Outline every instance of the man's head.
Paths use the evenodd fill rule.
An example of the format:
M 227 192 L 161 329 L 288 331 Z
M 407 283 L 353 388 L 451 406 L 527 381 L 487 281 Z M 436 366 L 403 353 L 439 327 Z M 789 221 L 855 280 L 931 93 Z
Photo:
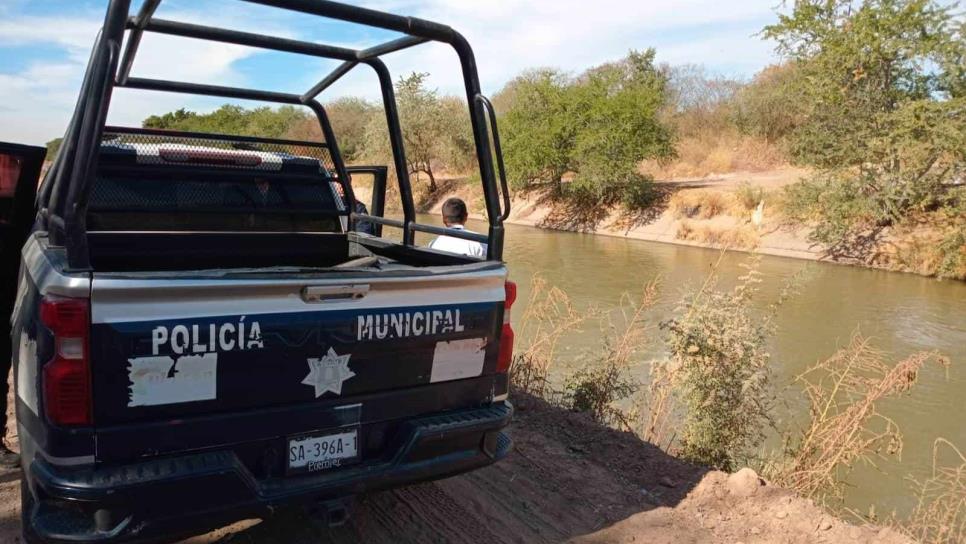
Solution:
M 442 207 L 442 215 L 444 223 L 447 227 L 457 225 L 464 225 L 467 219 L 468 214 L 465 202 L 461 199 L 453 197 L 446 200 Z

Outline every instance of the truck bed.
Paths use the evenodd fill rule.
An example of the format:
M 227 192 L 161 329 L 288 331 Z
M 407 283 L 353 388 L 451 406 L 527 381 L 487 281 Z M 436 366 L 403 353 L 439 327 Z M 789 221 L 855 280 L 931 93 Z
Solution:
M 95 272 L 121 272 L 186 271 L 220 269 L 240 269 L 293 267 L 298 268 L 326 268 L 338 266 L 365 257 L 381 256 L 397 264 L 416 267 L 458 265 L 468 264 L 479 261 L 467 257 L 405 247 L 380 239 L 354 234 L 315 232 L 174 232 L 104 231 L 88 233 L 88 240 L 92 267 Z

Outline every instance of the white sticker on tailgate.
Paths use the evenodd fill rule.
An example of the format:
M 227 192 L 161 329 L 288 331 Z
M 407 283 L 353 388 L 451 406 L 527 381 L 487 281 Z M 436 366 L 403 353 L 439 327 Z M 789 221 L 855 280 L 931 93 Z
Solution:
M 162 405 L 216 399 L 217 367 L 217 352 L 202 355 L 182 356 L 175 361 L 171 356 L 148 356 L 129 359 L 129 378 L 131 382 L 128 407 Z
M 436 382 L 454 380 L 478 376 L 482 374 L 485 355 L 486 338 L 473 338 L 436 343 L 430 382 Z

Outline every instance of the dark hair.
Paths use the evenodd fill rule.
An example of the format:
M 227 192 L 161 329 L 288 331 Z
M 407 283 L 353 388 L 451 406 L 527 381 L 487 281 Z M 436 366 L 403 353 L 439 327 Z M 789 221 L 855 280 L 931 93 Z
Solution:
M 442 207 L 442 215 L 446 223 L 464 223 L 468 216 L 468 214 L 465 202 L 459 198 L 453 197 L 446 200 Z

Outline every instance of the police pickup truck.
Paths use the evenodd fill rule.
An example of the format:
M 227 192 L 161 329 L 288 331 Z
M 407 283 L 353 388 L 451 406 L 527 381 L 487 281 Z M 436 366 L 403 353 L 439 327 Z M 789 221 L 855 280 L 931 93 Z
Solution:
M 300 501 L 321 504 L 336 522 L 348 496 L 469 471 L 505 457 L 512 447 L 504 429 L 513 411 L 506 399 L 513 338 L 508 315 L 516 294 L 502 259 L 503 220 L 509 209 L 493 110 L 481 93 L 471 48 L 457 32 L 440 24 L 325 1 L 267 0 L 253 3 L 377 27 L 394 39 L 358 50 L 162 19 L 155 0 L 129 15 L 129 0 L 111 0 L 61 149 L 33 200 L 20 196 L 20 255 L 4 249 L 3 262 L 20 261 L 10 331 L 22 469 L 23 530 L 26 542 L 121 542 L 175 539 L 244 518 L 266 517 L 279 506 Z M 488 233 L 452 232 L 416 222 L 391 77 L 379 56 L 429 41 L 450 44 L 461 62 L 489 220 Z M 140 42 L 154 32 L 340 60 L 342 64 L 303 95 L 134 77 L 129 73 Z M 323 143 L 116 127 L 105 124 L 112 95 L 129 89 L 175 92 L 307 106 L 319 119 Z M 346 168 L 318 94 L 357 65 L 372 67 L 381 89 L 404 218 L 385 218 L 386 167 Z M 415 232 L 456 236 L 489 244 L 485 260 L 417 247 Z M 372 213 L 358 213 L 349 175 L 373 175 Z M 0 146 L 9 155 L 30 154 L 17 146 Z M 355 232 L 361 221 L 373 225 L 372 234 Z M 37 185 L 26 167 L 20 185 Z M 382 238 L 383 228 L 401 229 L 398 236 Z

